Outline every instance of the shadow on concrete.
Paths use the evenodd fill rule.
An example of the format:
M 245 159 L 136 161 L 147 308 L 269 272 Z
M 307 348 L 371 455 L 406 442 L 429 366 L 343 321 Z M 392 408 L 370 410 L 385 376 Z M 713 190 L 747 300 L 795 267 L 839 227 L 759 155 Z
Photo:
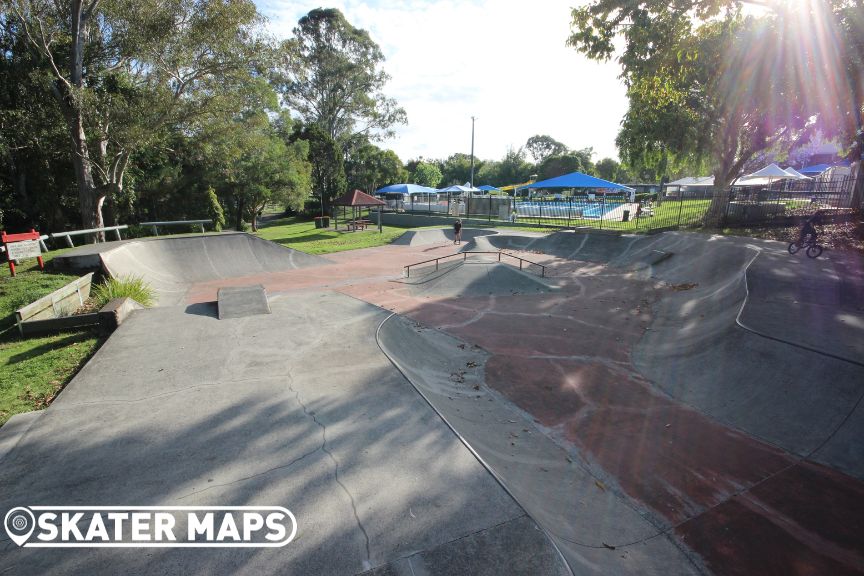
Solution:
M 218 319 L 218 303 L 214 301 L 209 302 L 204 302 L 192 304 L 185 307 L 185 313 L 188 314 Z
M 537 541 L 534 523 L 524 524 L 525 513 L 496 483 L 374 346 L 374 331 L 384 314 L 372 307 L 338 295 L 323 298 L 317 294 L 269 316 L 212 323 L 206 318 L 166 308 L 146 310 L 131 317 L 4 460 L 0 472 L 0 510 L 23 505 L 280 505 L 294 512 L 299 524 L 298 539 L 279 549 L 24 549 L 0 538 L 0 572 L 22 574 L 179 573 L 218 574 L 353 574 L 410 558 L 418 570 L 441 574 L 444 558 L 471 558 L 466 549 L 437 560 L 434 551 L 443 545 L 458 549 L 465 537 L 510 527 L 509 546 L 496 565 L 479 567 L 471 573 L 506 573 L 509 565 L 523 566 L 522 574 L 566 574 L 556 553 L 546 540 Z M 345 341 L 354 343 L 336 355 L 335 351 Z

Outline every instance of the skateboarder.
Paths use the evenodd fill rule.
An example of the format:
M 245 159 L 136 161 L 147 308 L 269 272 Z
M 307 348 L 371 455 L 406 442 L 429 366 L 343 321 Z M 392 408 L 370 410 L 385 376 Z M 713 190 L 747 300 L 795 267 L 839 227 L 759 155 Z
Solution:
M 461 244 L 461 236 L 462 224 L 461 219 L 457 219 L 453 224 L 454 232 L 454 244 Z

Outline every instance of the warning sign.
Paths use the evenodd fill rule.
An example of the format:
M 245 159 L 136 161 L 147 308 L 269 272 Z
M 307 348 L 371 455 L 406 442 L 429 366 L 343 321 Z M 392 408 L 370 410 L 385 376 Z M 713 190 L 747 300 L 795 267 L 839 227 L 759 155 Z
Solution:
M 38 240 L 27 240 L 7 244 L 8 256 L 9 260 L 20 260 L 28 258 L 37 258 L 42 254 Z

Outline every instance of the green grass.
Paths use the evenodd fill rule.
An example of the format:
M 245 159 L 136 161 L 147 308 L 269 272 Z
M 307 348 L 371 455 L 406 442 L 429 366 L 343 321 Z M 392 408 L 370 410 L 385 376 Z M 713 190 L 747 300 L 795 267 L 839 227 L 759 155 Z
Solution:
M 85 331 L 24 340 L 17 339 L 0 342 L 0 427 L 14 414 L 45 408 L 103 342 L 91 331 Z
M 46 407 L 54 397 L 101 344 L 102 340 L 89 331 L 22 340 L 15 326 L 14 311 L 74 280 L 78 276 L 39 271 L 36 261 L 27 260 L 16 269 L 17 274 L 14 278 L 9 275 L 8 266 L 4 266 L 4 272 L 0 272 L 0 425 L 4 424 L 12 415 Z M 45 256 L 46 262 L 62 250 Z
M 333 231 L 331 219 L 331 229 L 316 229 L 313 221 L 300 221 L 295 216 L 272 221 L 261 227 L 257 233 L 259 237 L 311 254 L 324 254 L 348 250 L 373 247 L 388 244 L 405 233 L 406 229 L 387 226 L 383 226 L 383 232 L 379 233 L 376 226 L 355 232 Z

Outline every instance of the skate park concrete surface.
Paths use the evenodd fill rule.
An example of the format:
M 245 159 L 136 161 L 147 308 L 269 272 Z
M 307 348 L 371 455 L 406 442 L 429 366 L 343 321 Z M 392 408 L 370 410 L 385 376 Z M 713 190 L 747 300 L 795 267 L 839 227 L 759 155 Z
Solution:
M 864 262 L 828 251 L 819 259 L 788 255 L 784 243 L 678 232 L 650 236 L 563 232 L 548 235 L 468 229 L 457 247 L 449 230 L 413 230 L 390 246 L 312 257 L 255 256 L 256 265 L 225 264 L 216 243 L 177 257 L 174 277 L 158 268 L 166 254 L 116 258 L 107 250 L 99 256 L 114 275 L 159 272 L 160 308 L 135 311 L 42 416 L 10 423 L 20 436 L 0 463 L 0 501 L 6 507 L 41 504 L 284 505 L 297 515 L 301 536 L 282 550 L 92 550 L 81 553 L 24 549 L 0 541 L 0 573 L 182 573 L 483 574 L 806 574 L 864 573 L 864 365 Z M 220 288 L 254 285 L 265 288 L 272 313 L 218 321 L 214 302 Z M 406 278 L 401 267 L 461 251 L 482 252 L 418 266 Z M 520 272 L 512 258 L 496 259 L 497 250 L 529 260 Z M 204 250 L 214 264 L 195 263 Z

